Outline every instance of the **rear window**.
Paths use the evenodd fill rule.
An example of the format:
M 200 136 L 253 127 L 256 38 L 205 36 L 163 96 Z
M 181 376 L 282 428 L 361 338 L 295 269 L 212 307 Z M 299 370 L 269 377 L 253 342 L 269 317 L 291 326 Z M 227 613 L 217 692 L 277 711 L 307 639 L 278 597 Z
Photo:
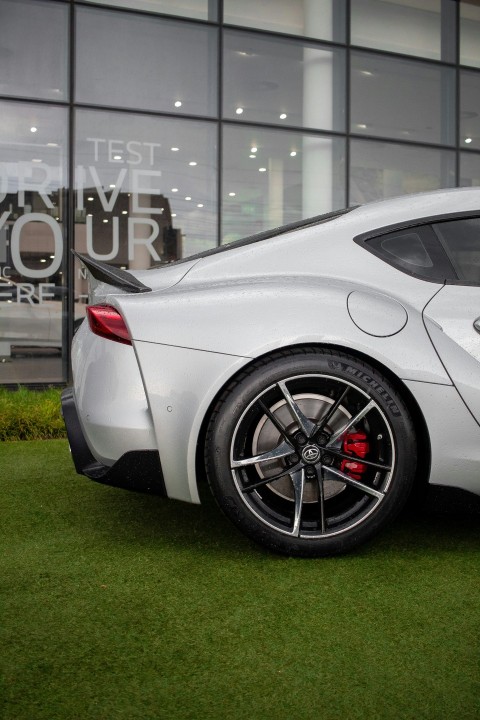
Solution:
M 480 285 L 480 218 L 468 218 L 434 224 L 433 227 L 453 266 L 460 282 L 470 283 Z
M 432 228 L 428 224 L 420 227 L 401 229 L 367 240 L 365 247 L 389 264 L 406 273 L 424 279 L 437 282 L 445 282 L 446 280 L 457 279 L 453 266 Z

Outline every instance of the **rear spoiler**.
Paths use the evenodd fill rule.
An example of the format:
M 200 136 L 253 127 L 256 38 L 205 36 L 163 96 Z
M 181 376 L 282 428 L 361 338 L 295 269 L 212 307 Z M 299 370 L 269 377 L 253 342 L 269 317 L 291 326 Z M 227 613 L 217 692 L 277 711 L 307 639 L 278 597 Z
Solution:
M 123 290 L 134 293 L 140 293 L 151 292 L 152 288 L 148 287 L 130 273 L 126 271 L 112 266 L 100 261 L 94 260 L 73 250 L 71 251 L 89 271 L 95 279 L 106 284 L 111 285 Z

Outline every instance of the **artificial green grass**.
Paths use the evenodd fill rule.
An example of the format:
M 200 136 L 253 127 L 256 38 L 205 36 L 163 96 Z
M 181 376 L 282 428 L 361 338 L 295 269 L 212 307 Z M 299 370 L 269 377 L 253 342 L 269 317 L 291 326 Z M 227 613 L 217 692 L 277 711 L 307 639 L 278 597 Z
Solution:
M 0 387 L 0 441 L 13 440 L 28 440 L 62 438 L 66 437 L 65 426 L 61 415 L 60 402 L 61 389 L 51 388 L 40 391 L 31 390 L 20 386 L 18 390 L 12 391 Z
M 274 556 L 250 543 L 223 518 L 212 502 L 196 506 L 105 487 L 75 475 L 65 440 L 41 442 L 3 443 L 0 447 L 0 479 L 3 510 L 1 568 L 3 594 L 2 645 L 4 720 L 209 720 L 322 720 L 391 719 L 471 720 L 479 718 L 479 517 L 459 511 L 429 512 L 422 518 L 403 515 L 380 537 L 354 555 L 325 560 L 300 560 Z

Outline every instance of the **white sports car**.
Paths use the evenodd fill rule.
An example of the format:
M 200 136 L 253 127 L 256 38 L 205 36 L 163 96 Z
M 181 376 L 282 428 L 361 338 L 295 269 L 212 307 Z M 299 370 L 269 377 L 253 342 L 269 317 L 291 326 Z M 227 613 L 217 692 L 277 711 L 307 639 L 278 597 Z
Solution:
M 73 338 L 73 387 L 63 391 L 63 410 L 76 470 L 100 482 L 155 492 L 184 501 L 199 502 L 199 480 L 205 473 L 218 504 L 235 525 L 248 536 L 275 551 L 298 556 L 328 556 L 355 548 L 392 520 L 404 504 L 416 482 L 449 485 L 480 494 L 480 188 L 427 193 L 380 202 L 325 215 L 273 230 L 153 270 L 125 272 L 81 256 L 91 278 L 88 319 Z

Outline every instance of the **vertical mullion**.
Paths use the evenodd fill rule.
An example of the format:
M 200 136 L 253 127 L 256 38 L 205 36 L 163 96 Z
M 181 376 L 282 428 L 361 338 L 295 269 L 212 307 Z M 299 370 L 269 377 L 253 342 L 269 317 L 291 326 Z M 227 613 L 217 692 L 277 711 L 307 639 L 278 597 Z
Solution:
M 68 145 L 68 178 L 67 201 L 67 233 L 64 242 L 64 270 L 66 274 L 67 289 L 66 300 L 66 317 L 63 322 L 63 330 L 62 335 L 65 345 L 62 352 L 63 372 L 63 377 L 69 385 L 72 381 L 71 372 L 71 345 L 74 329 L 75 300 L 74 295 L 75 282 L 74 273 L 74 258 L 71 251 L 74 244 L 75 218 L 75 203 L 74 180 L 75 176 L 74 165 L 74 105 L 75 83 L 75 7 L 71 1 L 69 11 L 69 38 L 70 42 L 69 55 L 69 68 Z

